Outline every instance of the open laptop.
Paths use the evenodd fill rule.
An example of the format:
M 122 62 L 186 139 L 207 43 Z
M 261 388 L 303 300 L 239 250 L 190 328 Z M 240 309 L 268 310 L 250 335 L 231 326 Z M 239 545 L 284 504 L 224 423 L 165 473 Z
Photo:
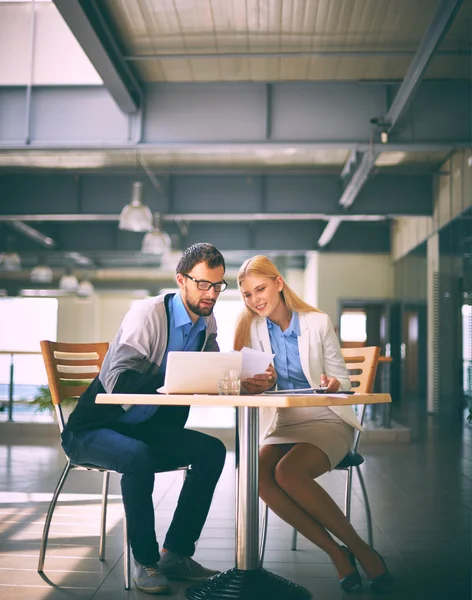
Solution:
M 242 356 L 240 352 L 227 353 L 217 352 L 178 352 L 172 351 L 168 353 L 164 385 L 157 392 L 168 394 L 218 394 L 218 381 L 221 377 L 222 369 L 236 369 L 241 370 Z

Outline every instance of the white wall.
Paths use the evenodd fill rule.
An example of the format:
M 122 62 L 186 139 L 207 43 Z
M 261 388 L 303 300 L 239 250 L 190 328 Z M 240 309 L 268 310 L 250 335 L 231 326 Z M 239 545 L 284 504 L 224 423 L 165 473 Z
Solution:
M 98 305 L 95 297 L 88 298 L 66 297 L 60 297 L 58 300 L 58 314 L 57 341 L 61 342 L 80 343 L 96 342 L 101 341 L 98 337 Z
M 142 301 L 134 296 L 117 294 L 113 296 L 98 296 L 98 334 L 101 341 L 106 341 L 111 342 L 114 338 L 126 313 L 135 302 Z
M 340 299 L 384 299 L 393 297 L 393 266 L 389 255 L 381 254 L 355 254 L 319 253 L 318 262 L 318 307 L 329 315 L 335 324 L 339 318 L 338 311 L 338 303 Z
M 111 342 L 115 336 L 126 313 L 133 303 L 140 300 L 135 294 L 125 292 L 113 294 L 97 294 L 89 298 L 65 297 L 59 298 L 57 341 L 80 343 L 106 341 Z
M 296 294 L 303 298 L 305 293 L 305 269 L 288 269 L 285 276 L 285 280 L 287 283 Z

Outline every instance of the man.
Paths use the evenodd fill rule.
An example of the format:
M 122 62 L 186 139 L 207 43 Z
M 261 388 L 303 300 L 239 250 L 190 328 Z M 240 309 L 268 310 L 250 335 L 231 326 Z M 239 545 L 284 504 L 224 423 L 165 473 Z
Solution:
M 212 312 L 219 293 L 226 288 L 224 258 L 212 244 L 198 243 L 185 250 L 175 271 L 180 293 L 163 295 L 136 304 L 127 314 L 106 356 L 100 373 L 81 397 L 64 430 L 62 438 L 64 450 L 74 462 L 99 466 L 122 473 L 121 485 L 129 538 L 135 562 L 134 581 L 139 590 L 153 594 L 163 594 L 171 591 L 166 577 L 194 581 L 203 580 L 217 573 L 200 565 L 191 558 L 207 516 L 215 488 L 224 465 L 226 451 L 221 441 L 213 437 L 184 428 L 190 407 L 134 405 L 130 407 L 115 405 L 99 405 L 94 402 L 97 393 L 154 393 L 163 384 L 168 351 L 218 351 L 216 322 Z M 190 465 L 160 556 L 155 532 L 152 496 L 155 473 L 163 468 Z

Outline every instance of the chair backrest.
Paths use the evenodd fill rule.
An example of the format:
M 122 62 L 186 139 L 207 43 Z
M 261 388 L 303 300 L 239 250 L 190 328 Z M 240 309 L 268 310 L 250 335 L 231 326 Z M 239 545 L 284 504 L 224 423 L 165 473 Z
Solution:
M 351 384 L 353 390 L 360 393 L 372 393 L 380 352 L 380 347 L 372 346 L 373 347 L 351 348 L 342 348 L 341 351 L 347 367 Z M 363 425 L 367 405 L 362 403 L 358 417 L 360 424 Z M 360 431 L 357 430 L 354 435 L 353 450 L 357 452 L 360 440 Z
M 57 413 L 59 426 L 62 432 L 64 421 L 61 406 L 61 402 L 66 399 L 79 397 L 87 388 L 100 371 L 105 356 L 109 346 L 108 342 L 82 344 L 66 343 L 43 340 L 40 344 L 46 370 L 52 401 Z
M 361 393 L 372 393 L 380 352 L 380 347 L 374 346 L 369 347 L 355 348 L 342 348 L 341 351 L 347 367 L 353 391 Z

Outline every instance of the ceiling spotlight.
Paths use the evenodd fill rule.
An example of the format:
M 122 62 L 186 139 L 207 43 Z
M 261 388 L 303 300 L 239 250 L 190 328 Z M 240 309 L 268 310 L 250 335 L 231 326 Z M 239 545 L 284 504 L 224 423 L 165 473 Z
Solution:
M 21 259 L 19 255 L 15 252 L 5 252 L 2 254 L 0 254 L 0 265 L 2 270 L 9 271 L 17 271 L 21 269 Z
M 142 182 L 134 182 L 132 190 L 132 201 L 122 209 L 119 221 L 119 229 L 137 232 L 142 232 L 151 231 L 153 228 L 153 217 L 151 211 L 147 205 L 143 204 L 142 199 Z
M 35 283 L 43 283 L 50 284 L 53 280 L 53 272 L 51 268 L 47 265 L 39 264 L 32 269 L 30 276 L 30 280 Z
M 78 279 L 74 274 L 66 272 L 61 278 L 59 282 L 59 288 L 66 292 L 75 292 L 78 287 Z
M 370 122 L 377 127 L 380 132 L 380 137 L 381 143 L 385 144 L 388 143 L 388 135 L 391 128 L 391 122 L 386 120 L 384 116 L 376 116 L 378 117 L 370 118 Z
M 78 286 L 76 290 L 76 295 L 80 297 L 88 297 L 92 296 L 95 292 L 95 289 L 92 283 L 87 279 L 81 281 Z
M 142 243 L 141 251 L 145 254 L 149 254 L 162 256 L 171 251 L 171 237 L 162 229 L 162 219 L 160 215 L 155 215 L 154 222 L 154 228 L 144 236 Z

